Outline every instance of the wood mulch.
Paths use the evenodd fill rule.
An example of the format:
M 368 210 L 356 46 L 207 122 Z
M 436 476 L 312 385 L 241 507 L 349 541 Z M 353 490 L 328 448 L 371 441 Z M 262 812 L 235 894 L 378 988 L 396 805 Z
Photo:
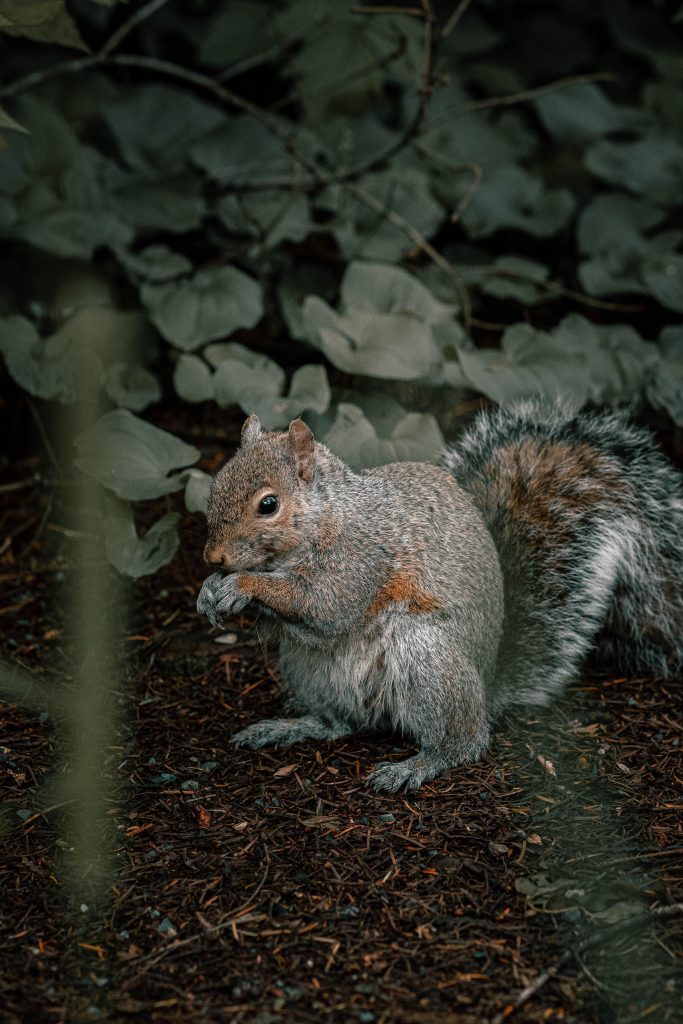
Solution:
M 416 793 L 389 795 L 368 790 L 363 780 L 377 760 L 411 753 L 398 737 L 361 736 L 256 753 L 232 748 L 228 738 L 238 727 L 276 713 L 280 704 L 277 664 L 246 619 L 234 623 L 223 643 L 193 609 L 201 578 L 201 524 L 184 515 L 182 558 L 132 587 L 129 634 L 122 641 L 125 680 L 117 694 L 125 723 L 101 757 L 109 788 L 107 820 L 114 841 L 110 880 L 100 904 L 90 905 L 66 884 L 70 843 L 64 807 L 53 806 L 52 781 L 67 771 L 69 755 L 53 716 L 0 703 L 0 1020 L 5 1024 L 96 1021 L 203 1022 L 363 1022 L 367 1024 L 500 1024 L 504 1021 L 671 1022 L 683 1020 L 680 956 L 683 946 L 683 777 L 680 685 L 645 679 L 617 679 L 591 673 L 549 710 L 501 722 L 492 749 L 482 763 L 453 770 Z M 52 490 L 38 484 L 0 495 L 0 578 L 3 656 L 56 685 L 69 667 L 62 645 L 69 628 L 62 611 L 68 542 Z M 11 479 L 30 480 L 40 465 L 34 456 L 17 459 Z

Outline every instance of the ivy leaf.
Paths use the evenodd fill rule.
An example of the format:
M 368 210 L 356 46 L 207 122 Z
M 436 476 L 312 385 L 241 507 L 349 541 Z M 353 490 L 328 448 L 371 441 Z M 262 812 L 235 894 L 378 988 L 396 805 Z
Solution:
M 553 332 L 538 331 L 527 324 L 515 324 L 504 332 L 500 349 L 476 349 L 471 345 L 461 344 L 458 355 L 461 368 L 470 385 L 500 404 L 541 395 L 548 399 L 568 399 L 579 408 L 589 400 L 599 403 L 621 401 L 640 391 L 656 356 L 653 346 L 643 341 L 634 329 L 626 325 L 599 327 L 577 314 L 571 314 L 563 319 Z
M 215 210 L 217 217 L 231 234 L 257 238 L 266 249 L 273 248 L 283 241 L 299 242 L 304 240 L 313 228 L 307 195 L 299 191 L 264 190 L 257 193 L 233 194 L 222 197 Z
M 112 398 L 139 409 L 160 397 L 159 384 L 142 367 L 143 354 L 149 347 L 149 333 L 146 318 L 138 313 L 126 313 L 104 307 L 83 307 L 75 312 L 56 332 L 46 339 L 40 337 L 34 325 L 24 317 L 13 315 L 0 319 L 0 346 L 12 377 L 30 393 L 44 399 L 71 403 L 76 399 L 85 359 L 92 360 L 93 372 L 102 376 L 105 387 Z M 116 364 L 125 367 L 108 376 L 105 368 Z
M 34 41 L 88 51 L 88 47 L 83 41 L 76 25 L 66 8 L 64 0 L 0 0 L 0 30 L 11 36 L 25 37 Z
M 354 310 L 338 315 L 323 300 L 311 295 L 304 303 L 303 314 L 306 335 L 310 342 L 320 349 L 335 366 L 348 373 L 398 380 L 409 380 L 430 375 L 438 358 L 429 326 L 414 318 L 397 314 L 383 314 Z
M 258 0 L 232 0 L 228 8 L 219 8 L 203 29 L 199 55 L 200 64 L 222 70 L 261 52 L 270 33 L 272 13 L 269 7 Z
M 647 256 L 643 264 L 643 280 L 650 291 L 662 305 L 677 312 L 683 312 L 683 254 L 671 252 L 661 254 L 653 253 Z
M 321 414 L 327 410 L 331 397 L 331 392 L 325 368 L 319 364 L 304 364 L 293 373 L 283 420 L 276 425 L 284 425 L 294 418 L 298 418 L 304 411 L 311 411 Z
M 683 379 L 683 326 L 671 326 L 663 329 L 659 338 L 660 358 L 652 379 L 647 386 L 647 396 L 653 407 L 666 409 L 678 427 L 683 427 L 683 388 L 680 383 Z
M 210 490 L 213 478 L 212 476 L 198 469 L 191 469 L 187 471 L 187 479 L 184 496 L 186 508 L 191 512 L 201 512 L 206 514 L 210 495 Z
M 579 220 L 578 237 L 580 250 L 592 257 L 579 265 L 579 276 L 584 287 L 593 295 L 652 292 L 664 305 L 680 310 L 680 306 L 669 304 L 677 301 L 677 262 L 681 258 L 671 251 L 679 244 L 683 236 L 680 232 L 667 231 L 648 237 L 645 232 L 660 224 L 665 216 L 664 212 L 642 200 L 619 193 L 610 193 L 596 197 L 583 212 Z
M 178 282 L 143 285 L 140 294 L 153 322 L 165 338 L 182 350 L 191 351 L 209 341 L 229 335 L 238 328 L 254 326 L 263 314 L 262 288 L 254 279 L 232 266 L 206 268 L 199 271 L 192 277 Z
M 454 308 L 439 301 L 416 279 L 403 270 L 376 263 L 354 262 L 348 267 L 341 284 L 342 313 L 338 314 L 323 299 L 313 295 L 305 300 L 302 311 L 303 328 L 307 341 L 321 349 L 334 365 L 348 373 L 391 379 L 409 380 L 429 376 L 439 361 L 439 354 L 432 336 L 432 325 L 447 321 Z
M 274 361 L 265 356 L 255 352 L 238 343 L 225 343 L 208 346 L 204 353 L 205 357 L 216 369 L 213 379 L 214 396 L 219 405 L 226 406 L 237 404 L 246 412 L 255 411 L 256 404 L 272 403 L 279 399 L 285 383 L 285 373 Z
M 156 377 L 148 370 L 138 363 L 117 362 L 106 369 L 103 378 L 104 386 L 107 394 L 116 405 L 137 412 L 142 411 L 150 405 L 160 400 L 162 396 L 162 392 L 160 384 Z
M 152 574 L 173 558 L 179 546 L 180 540 L 177 530 L 179 518 L 178 513 L 168 513 L 152 525 L 142 538 L 138 536 L 135 526 L 132 507 L 111 501 L 108 505 L 103 525 L 104 547 L 108 560 L 121 574 L 134 578 Z
M 563 143 L 584 144 L 611 133 L 623 131 L 643 123 L 645 119 L 642 111 L 614 104 L 596 84 L 578 84 L 538 97 L 534 102 L 542 121 L 550 134 Z
M 173 470 L 192 465 L 200 456 L 200 452 L 173 435 L 146 422 L 126 410 L 115 410 L 104 415 L 74 440 L 80 456 L 74 461 L 80 469 L 96 478 L 99 482 L 122 498 L 140 500 L 158 497 L 181 488 L 186 480 L 183 473 L 168 474 Z
M 585 154 L 584 163 L 589 171 L 612 185 L 619 185 L 662 204 L 674 204 L 679 202 L 683 183 L 683 144 L 672 136 L 654 129 L 636 141 L 616 141 L 603 139 L 592 145 Z
M 222 124 L 190 146 L 189 152 L 194 163 L 220 184 L 236 186 L 261 182 L 269 179 L 286 177 L 292 173 L 293 160 L 281 138 L 261 121 L 247 113 L 235 117 L 224 118 Z M 286 123 L 278 121 L 284 129 Z
M 196 403 L 207 401 L 212 399 L 214 395 L 214 390 L 211 370 L 203 360 L 195 355 L 181 354 L 176 362 L 173 379 L 175 390 L 178 396 L 185 401 Z
M 28 129 L 26 128 L 12 117 L 9 114 L 1 104 L 0 107 L 0 129 L 8 129 L 21 132 L 22 133 L 27 133 Z
M 337 286 L 337 277 L 327 267 L 312 265 L 300 265 L 283 276 L 278 287 L 278 295 L 281 311 L 291 337 L 298 340 L 306 340 L 303 318 L 303 305 L 307 295 L 313 294 L 329 299 L 335 294 Z
M 181 89 L 159 84 L 146 84 L 127 91 L 120 99 L 105 106 L 101 113 L 117 142 L 120 152 L 131 169 L 158 176 L 159 171 L 183 171 L 191 144 L 224 123 L 226 119 L 220 109 Z
M 135 280 L 143 280 L 155 283 L 162 283 L 187 273 L 193 269 L 193 264 L 186 257 L 164 245 L 154 245 L 147 247 L 139 252 L 132 252 L 126 249 L 117 249 L 117 257 Z
M 167 174 L 160 177 L 155 175 L 120 171 L 109 175 L 107 201 L 113 212 L 124 222 L 139 231 L 152 231 L 157 230 L 178 233 L 183 233 L 199 227 L 207 210 L 198 176 L 189 171 Z
M 539 287 L 534 282 L 542 282 L 548 280 L 550 268 L 534 260 L 515 255 L 508 255 L 496 258 L 493 263 L 479 271 L 472 267 L 468 275 L 476 281 L 484 294 L 500 299 L 514 300 L 525 306 L 533 305 L 556 297 L 555 293 Z
M 568 190 L 561 188 L 546 189 L 541 180 L 517 165 L 494 168 L 486 173 L 480 185 L 462 214 L 462 222 L 472 238 L 486 237 L 501 229 L 517 229 L 537 237 L 550 237 L 558 233 L 568 222 L 575 208 L 575 199 Z
M 435 461 L 444 444 L 443 438 L 432 414 L 405 413 L 395 425 L 388 436 L 379 436 L 374 425 L 367 419 L 362 409 L 351 403 L 342 402 L 338 405 L 336 418 L 325 438 L 325 444 L 354 469 L 376 466 L 397 461 Z
M 385 314 L 394 314 L 412 317 L 430 325 L 448 321 L 453 317 L 456 307 L 442 302 L 433 296 L 427 287 L 406 270 L 383 263 L 360 261 L 354 261 L 348 265 L 341 284 L 341 299 L 345 308 Z
M 333 215 L 329 226 L 344 257 L 374 260 L 398 261 L 414 244 L 402 228 L 392 223 L 386 215 L 367 205 L 343 186 L 336 185 L 326 188 L 316 202 L 319 208 Z M 426 238 L 432 237 L 444 220 L 444 210 L 431 193 L 429 176 L 424 172 L 408 166 L 398 165 L 388 171 L 365 175 L 358 185 L 375 200 L 410 224 Z

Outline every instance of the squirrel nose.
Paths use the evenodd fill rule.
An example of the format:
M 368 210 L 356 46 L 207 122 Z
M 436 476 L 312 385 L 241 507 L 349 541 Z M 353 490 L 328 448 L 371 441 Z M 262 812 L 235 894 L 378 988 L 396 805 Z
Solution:
M 223 550 L 219 547 L 212 548 L 207 544 L 204 550 L 204 559 L 207 565 L 212 566 L 219 566 L 224 564 L 224 555 Z

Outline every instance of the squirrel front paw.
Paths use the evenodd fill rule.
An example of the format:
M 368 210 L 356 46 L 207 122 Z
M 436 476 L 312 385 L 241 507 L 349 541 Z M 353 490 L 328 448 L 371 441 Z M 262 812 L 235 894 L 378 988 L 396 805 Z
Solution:
M 249 601 L 248 596 L 237 590 L 237 575 L 228 575 L 221 573 L 214 573 L 205 580 L 200 591 L 197 602 L 197 610 L 208 617 L 214 626 L 220 627 L 226 618 L 241 611 Z

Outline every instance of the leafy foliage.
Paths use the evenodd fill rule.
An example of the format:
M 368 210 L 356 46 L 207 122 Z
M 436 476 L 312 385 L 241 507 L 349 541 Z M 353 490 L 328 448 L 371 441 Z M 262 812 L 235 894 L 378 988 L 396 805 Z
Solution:
M 152 572 L 176 551 L 175 521 L 169 514 L 139 538 L 129 501 L 144 501 L 183 488 L 192 511 L 206 507 L 210 477 L 196 466 L 199 451 L 133 414 L 154 408 L 168 379 L 179 400 L 256 411 L 270 430 L 302 414 L 321 438 L 357 468 L 392 459 L 433 458 L 443 440 L 435 417 L 403 407 L 412 390 L 469 389 L 500 403 L 536 394 L 583 403 L 648 402 L 682 424 L 683 229 L 679 210 L 683 181 L 683 23 L 662 1 L 528 5 L 489 0 L 462 9 L 453 29 L 435 4 L 431 14 L 366 13 L 331 0 L 202 0 L 135 8 L 109 0 L 82 0 L 68 9 L 62 0 L 0 0 L 0 57 L 5 85 L 0 88 L 0 234 L 5 252 L 0 287 L 0 347 L 8 372 L 23 389 L 41 400 L 72 403 L 96 380 L 108 412 L 76 442 L 79 469 L 95 474 L 110 494 L 103 513 L 107 555 L 122 572 Z

